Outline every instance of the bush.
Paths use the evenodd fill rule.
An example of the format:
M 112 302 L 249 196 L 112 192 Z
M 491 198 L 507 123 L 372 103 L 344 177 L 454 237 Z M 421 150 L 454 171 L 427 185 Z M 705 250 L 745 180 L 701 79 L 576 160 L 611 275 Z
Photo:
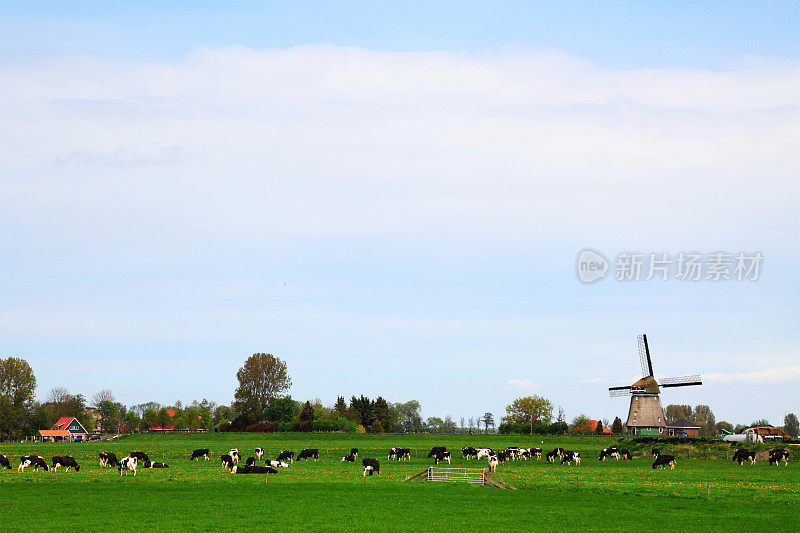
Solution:
M 542 424 L 540 425 L 534 424 L 531 431 L 531 424 L 523 424 L 505 423 L 499 425 L 498 432 L 500 434 L 521 434 L 526 435 L 531 434 L 548 435 L 557 433 L 567 431 L 568 427 L 566 423 L 562 422 L 555 422 L 551 424 Z
M 248 426 L 245 430 L 246 432 L 261 433 L 269 433 L 274 432 L 278 430 L 278 423 L 274 422 L 260 422 Z

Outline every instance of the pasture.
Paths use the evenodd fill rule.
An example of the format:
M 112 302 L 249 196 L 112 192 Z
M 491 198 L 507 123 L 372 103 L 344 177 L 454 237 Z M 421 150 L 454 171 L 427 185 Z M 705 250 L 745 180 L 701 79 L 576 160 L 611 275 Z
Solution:
M 714 529 L 751 523 L 759 529 L 774 527 L 796 529 L 800 518 L 800 465 L 794 460 L 786 467 L 770 467 L 766 462 L 742 466 L 723 459 L 677 459 L 677 470 L 652 470 L 652 457 L 638 457 L 631 461 L 597 461 L 597 452 L 616 440 L 608 437 L 533 436 L 289 434 L 227 434 L 199 435 L 139 435 L 101 443 L 0 444 L 0 453 L 9 457 L 13 469 L 0 471 L 0 515 L 4 531 L 51 527 L 186 530 L 241 529 L 401 530 L 414 529 L 430 530 L 454 528 L 562 530 L 569 527 L 593 530 L 630 530 L 662 526 Z M 466 445 L 501 449 L 506 446 L 541 447 L 546 451 L 558 447 L 579 451 L 583 459 L 581 466 L 562 466 L 542 460 L 511 461 L 499 466 L 496 474 L 519 489 L 515 491 L 452 483 L 402 482 L 434 462 L 425 456 L 432 446 L 446 446 L 453 454 L 453 466 L 486 467 L 486 461 L 464 461 L 459 450 Z M 320 461 L 297 462 L 273 475 L 232 475 L 222 468 L 217 457 L 231 448 L 239 448 L 243 462 L 258 445 L 266 449 L 266 458 L 274 459 L 282 449 L 320 448 Z M 119 476 L 116 468 L 101 468 L 98 463 L 99 451 L 114 451 L 120 458 L 135 450 L 147 451 L 152 460 L 167 462 L 170 469 L 140 469 L 137 476 Z M 16 472 L 21 454 L 43 455 L 49 464 L 52 455 L 73 455 L 81 465 L 81 472 Z M 381 476 L 362 478 L 361 458 L 374 457 L 381 461 Z M 386 456 L 392 446 L 412 447 L 412 461 L 387 461 Z M 193 448 L 211 448 L 211 461 L 188 461 Z M 352 446 L 361 450 L 355 464 L 340 461 Z

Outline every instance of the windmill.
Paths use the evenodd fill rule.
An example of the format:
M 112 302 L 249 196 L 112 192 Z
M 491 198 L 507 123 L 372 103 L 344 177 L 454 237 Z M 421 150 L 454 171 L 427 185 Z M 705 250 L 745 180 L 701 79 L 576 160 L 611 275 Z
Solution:
M 679 387 L 702 385 L 701 377 L 696 375 L 668 378 L 664 378 L 658 381 L 654 378 L 652 364 L 646 334 L 637 335 L 637 341 L 643 377 L 630 386 L 613 387 L 609 388 L 610 397 L 631 396 L 628 418 L 626 423 L 627 433 L 631 435 L 659 435 L 664 433 L 666 426 L 664 415 L 659 396 L 660 388 Z

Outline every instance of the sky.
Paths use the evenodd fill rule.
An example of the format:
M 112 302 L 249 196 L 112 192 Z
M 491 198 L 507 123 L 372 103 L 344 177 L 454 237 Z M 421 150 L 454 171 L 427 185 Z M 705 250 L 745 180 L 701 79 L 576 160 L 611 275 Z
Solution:
M 535 2 L 315 3 L 0 2 L 0 246 L 4 252 L 0 280 L 0 356 L 23 357 L 34 367 L 41 401 L 54 386 L 86 395 L 110 387 L 123 404 L 201 400 L 231 403 L 238 369 L 252 352 L 268 352 L 287 361 L 294 398 L 333 404 L 339 395 L 383 396 L 393 402 L 420 400 L 424 416 L 476 417 L 490 410 L 498 420 L 513 398 L 536 393 L 563 407 L 568 417 L 627 417 L 627 400 L 609 398 L 607 387 L 633 383 L 640 375 L 635 335 L 648 333 L 656 377 L 702 374 L 704 386 L 666 390 L 661 403 L 710 404 L 718 419 L 745 424 L 761 417 L 780 425 L 786 413 L 800 410 L 799 276 L 800 46 L 797 3 L 717 3 Z M 741 280 L 677 279 L 679 254 L 701 254 L 706 270 L 717 252 L 735 256 L 761 254 L 758 271 Z M 589 284 L 579 280 L 578 255 L 590 248 L 607 261 L 606 276 Z M 617 280 L 625 254 L 643 256 L 641 279 Z M 650 254 L 668 255 L 668 280 L 647 279 Z

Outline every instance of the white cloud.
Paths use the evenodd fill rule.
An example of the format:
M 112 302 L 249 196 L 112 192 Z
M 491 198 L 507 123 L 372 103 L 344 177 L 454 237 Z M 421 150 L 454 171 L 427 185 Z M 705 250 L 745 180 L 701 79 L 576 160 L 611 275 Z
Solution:
M 512 378 L 507 381 L 506 388 L 517 389 L 528 389 L 541 388 L 541 384 L 533 381 L 527 378 Z
M 755 384 L 774 383 L 780 383 L 800 380 L 800 366 L 783 366 L 754 371 L 741 373 L 730 373 L 720 372 L 705 374 L 703 380 L 713 383 L 751 383 Z

